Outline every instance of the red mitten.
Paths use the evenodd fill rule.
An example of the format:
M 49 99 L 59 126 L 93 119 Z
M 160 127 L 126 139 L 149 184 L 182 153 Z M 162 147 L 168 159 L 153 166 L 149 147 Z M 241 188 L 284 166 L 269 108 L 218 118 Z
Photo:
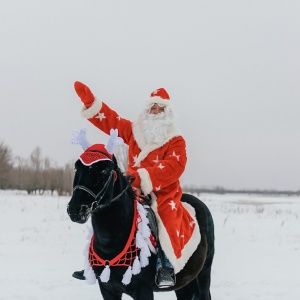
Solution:
M 82 83 L 78 81 L 77 80 L 74 84 L 74 87 L 76 92 L 85 106 L 88 107 L 90 107 L 94 101 L 95 97 L 94 96 L 88 87 Z

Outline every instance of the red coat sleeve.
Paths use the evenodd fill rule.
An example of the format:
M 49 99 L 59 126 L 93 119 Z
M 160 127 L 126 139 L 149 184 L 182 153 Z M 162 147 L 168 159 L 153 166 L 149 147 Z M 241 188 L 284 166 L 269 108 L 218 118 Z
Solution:
M 83 109 L 82 114 L 85 117 L 94 125 L 102 131 L 110 135 L 110 129 L 118 129 L 118 135 L 123 139 L 126 144 L 128 144 L 130 139 L 132 135 L 132 122 L 123 118 L 118 115 L 118 113 L 113 110 L 104 103 L 96 99 L 92 106 L 88 108 Z

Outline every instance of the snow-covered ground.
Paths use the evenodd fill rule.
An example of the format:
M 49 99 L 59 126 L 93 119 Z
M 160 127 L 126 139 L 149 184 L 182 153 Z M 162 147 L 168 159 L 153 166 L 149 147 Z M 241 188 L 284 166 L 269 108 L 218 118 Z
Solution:
M 300 300 L 300 197 L 268 197 L 245 195 L 223 195 L 203 194 L 200 198 L 206 203 L 211 210 L 215 221 L 216 253 L 213 265 L 211 291 L 213 300 L 245 300 L 250 299 L 273 300 Z M 24 193 L 18 192 L 0 191 L 0 300 L 18 299 L 23 300 L 51 300 L 55 299 L 74 300 L 78 299 L 97 300 L 102 299 L 97 285 L 88 285 L 71 277 L 72 271 L 81 269 L 83 264 L 82 250 L 86 242 L 87 225 L 80 225 L 71 222 L 66 212 L 66 207 L 69 199 L 65 197 L 52 196 L 28 196 Z M 155 299 L 162 300 L 175 300 L 174 292 L 155 294 Z M 131 299 L 125 295 L 123 299 Z

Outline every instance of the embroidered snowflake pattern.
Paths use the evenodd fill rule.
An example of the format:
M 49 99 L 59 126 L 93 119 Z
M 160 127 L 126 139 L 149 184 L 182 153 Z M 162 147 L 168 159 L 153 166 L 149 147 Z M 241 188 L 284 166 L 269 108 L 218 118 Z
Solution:
M 176 205 L 176 204 L 172 199 L 168 204 L 170 205 L 172 210 L 175 210 L 173 209 L 177 210 Z
M 156 187 L 155 188 L 156 191 L 159 191 L 161 188 L 161 184 L 160 186 Z
M 152 161 L 155 163 L 158 163 L 159 162 L 158 155 L 156 155 L 156 159 Z
M 97 116 L 94 117 L 97 118 L 102 122 L 103 119 L 106 118 L 105 114 L 103 113 L 98 113 Z
M 166 166 L 161 165 L 163 164 L 161 162 L 157 167 L 161 169 L 162 169 Z
M 177 161 L 179 161 L 179 159 L 180 155 L 176 155 L 175 151 L 173 151 L 172 155 L 169 156 L 173 156 L 176 157 Z
M 176 230 L 178 238 L 179 237 L 184 238 L 184 234 L 180 235 L 180 231 L 178 230 Z

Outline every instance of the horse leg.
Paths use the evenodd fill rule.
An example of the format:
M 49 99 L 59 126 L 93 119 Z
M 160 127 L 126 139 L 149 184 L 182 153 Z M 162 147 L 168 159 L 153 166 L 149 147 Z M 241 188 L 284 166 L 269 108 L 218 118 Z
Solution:
M 136 290 L 130 295 L 132 296 L 134 300 L 154 300 L 153 287 L 148 284 L 144 282 L 140 282 Z
M 109 289 L 108 289 L 102 285 L 101 284 L 99 285 L 102 296 L 104 300 L 121 300 L 122 298 L 122 293 L 115 292 Z

